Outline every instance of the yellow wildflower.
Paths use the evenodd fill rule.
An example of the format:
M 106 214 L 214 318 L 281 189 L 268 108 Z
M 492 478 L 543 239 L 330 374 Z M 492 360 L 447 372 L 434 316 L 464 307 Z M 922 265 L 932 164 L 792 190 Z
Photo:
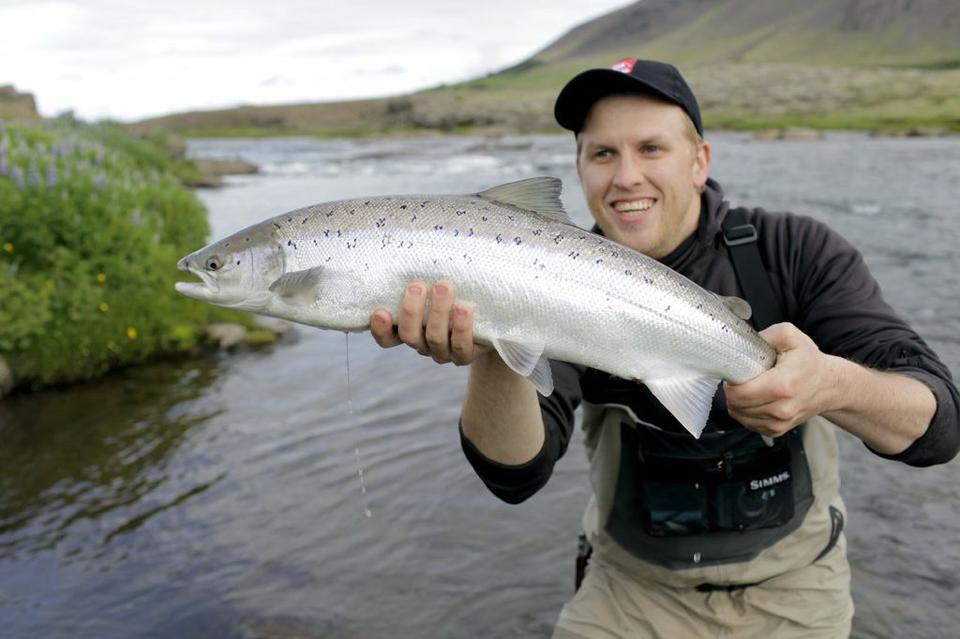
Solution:
M 99 306 L 99 310 L 104 313 L 106 313 L 109 309 L 109 307 L 107 303 L 101 303 Z
M 127 337 L 132 340 L 137 338 L 138 334 L 136 329 L 133 327 L 128 327 L 127 330 Z
M 97 274 L 96 278 L 98 282 L 102 284 L 106 281 L 106 277 L 105 273 L 102 273 L 102 272 Z
M 4 250 L 8 253 L 12 253 L 14 250 L 14 246 L 12 243 L 8 242 L 3 245 Z

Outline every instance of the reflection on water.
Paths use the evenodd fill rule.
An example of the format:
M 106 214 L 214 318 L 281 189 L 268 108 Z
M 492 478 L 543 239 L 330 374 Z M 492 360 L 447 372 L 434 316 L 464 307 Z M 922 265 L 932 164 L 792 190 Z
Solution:
M 190 430 L 218 413 L 208 407 L 198 411 L 190 409 L 189 402 L 201 396 L 216 379 L 216 363 L 202 361 L 186 364 L 164 364 L 123 371 L 97 383 L 80 386 L 65 392 L 53 390 L 15 397 L 0 404 L 0 469 L 0 560 L 13 559 L 56 548 L 72 561 L 83 561 L 85 553 L 95 553 L 117 536 L 136 530 L 155 515 L 204 491 L 219 478 L 183 482 L 183 472 L 173 474 L 166 468 L 170 457 L 182 446 Z M 78 535 L 78 530 L 92 531 L 94 522 L 98 534 Z
M 571 595 L 576 532 L 588 491 L 587 465 L 577 437 L 546 488 L 527 503 L 511 507 L 490 496 L 462 458 L 456 426 L 466 370 L 435 365 L 402 349 L 381 350 L 366 336 L 351 336 L 349 389 L 343 335 L 303 328 L 296 343 L 204 361 L 160 364 L 122 371 L 97 383 L 5 399 L 0 408 L 0 633 L 12 637 L 320 637 L 329 638 L 444 637 L 547 637 L 560 606 Z M 960 288 L 954 177 L 960 170 L 960 147 L 955 140 L 878 140 L 842 134 L 817 143 L 757 143 L 742 135 L 713 136 L 716 174 L 734 200 L 813 215 L 830 223 L 859 246 L 890 301 L 911 320 L 955 372 L 960 368 L 960 306 L 952 292 Z M 536 174 L 554 174 L 565 181 L 564 205 L 581 226 L 590 223 L 573 172 L 571 139 L 551 136 L 491 139 L 203 141 L 194 147 L 205 155 L 242 156 L 264 166 L 264 175 L 233 179 L 231 188 L 203 193 L 216 237 L 297 206 L 367 194 L 470 192 Z M 940 636 L 960 620 L 955 604 L 960 564 L 957 464 L 920 471 L 875 458 L 858 441 L 843 437 L 841 451 L 859 637 Z M 357 447 L 367 494 L 358 478 Z

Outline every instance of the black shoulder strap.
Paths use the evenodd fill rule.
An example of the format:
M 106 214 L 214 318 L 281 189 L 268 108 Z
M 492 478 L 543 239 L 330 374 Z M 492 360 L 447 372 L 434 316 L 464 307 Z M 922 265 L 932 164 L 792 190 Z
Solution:
M 751 321 L 759 331 L 786 318 L 775 292 L 766 269 L 762 261 L 757 244 L 758 237 L 756 228 L 747 222 L 743 208 L 734 208 L 729 210 L 723 222 L 723 240 L 728 249 L 738 282 L 753 311 Z

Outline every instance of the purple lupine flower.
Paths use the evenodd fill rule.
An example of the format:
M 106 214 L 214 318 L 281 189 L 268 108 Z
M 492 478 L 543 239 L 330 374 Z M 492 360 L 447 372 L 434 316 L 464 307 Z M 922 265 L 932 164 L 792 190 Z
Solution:
M 58 184 L 58 179 L 56 167 L 55 163 L 51 162 L 51 163 L 47 165 L 46 174 L 46 182 L 48 187 L 54 187 Z
M 11 174 L 11 178 L 18 189 L 24 188 L 24 178 L 22 170 L 20 167 L 16 165 L 12 167 Z
M 9 165 L 5 149 L 0 149 L 0 177 L 6 177 L 9 173 Z
M 102 173 L 98 173 L 94 178 L 94 185 L 98 190 L 102 190 L 106 185 L 106 177 Z
M 40 174 L 38 170 L 32 162 L 28 168 L 27 175 L 27 181 L 30 186 L 35 186 L 40 184 L 41 182 Z

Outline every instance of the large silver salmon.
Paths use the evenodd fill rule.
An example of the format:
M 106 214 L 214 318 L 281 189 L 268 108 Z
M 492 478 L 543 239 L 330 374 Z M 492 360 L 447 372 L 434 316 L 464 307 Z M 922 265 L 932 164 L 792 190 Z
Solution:
M 529 378 L 543 395 L 552 393 L 553 384 L 547 357 L 587 365 L 627 379 L 640 379 L 696 438 L 702 433 L 719 380 L 742 383 L 774 365 L 776 353 L 744 320 L 750 310 L 742 300 L 719 297 L 645 255 L 571 224 L 559 199 L 561 182 L 544 176 L 507 184 L 476 194 L 444 196 L 418 195 L 362 198 L 315 205 L 280 215 L 231 235 L 181 259 L 177 267 L 198 276 L 203 282 L 177 282 L 178 292 L 206 302 L 329 329 L 356 331 L 368 329 L 371 313 L 380 306 L 396 315 L 407 283 L 447 279 L 456 285 L 458 298 L 474 308 L 476 340 L 491 344 L 512 369 Z

